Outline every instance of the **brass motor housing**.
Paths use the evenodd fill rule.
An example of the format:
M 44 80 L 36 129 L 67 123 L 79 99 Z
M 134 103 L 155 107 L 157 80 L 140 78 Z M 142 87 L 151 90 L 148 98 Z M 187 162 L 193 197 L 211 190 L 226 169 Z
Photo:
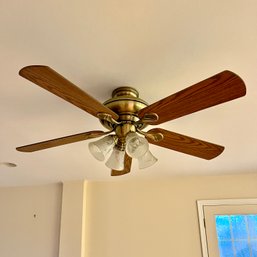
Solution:
M 137 90 L 131 87 L 119 87 L 112 92 L 112 98 L 104 102 L 103 104 L 110 109 L 119 115 L 119 119 L 116 121 L 123 123 L 130 123 L 134 124 L 135 122 L 139 121 L 138 115 L 137 115 L 140 110 L 148 106 L 148 104 L 143 100 L 139 98 L 139 94 Z M 110 130 L 114 129 L 114 124 L 108 121 L 104 120 L 100 120 L 103 126 Z M 140 129 L 146 127 L 146 124 L 141 124 Z

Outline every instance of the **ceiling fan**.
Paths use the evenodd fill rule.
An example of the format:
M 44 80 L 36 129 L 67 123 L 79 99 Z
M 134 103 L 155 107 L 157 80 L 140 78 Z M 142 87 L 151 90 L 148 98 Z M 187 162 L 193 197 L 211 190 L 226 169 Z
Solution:
M 35 65 L 22 68 L 19 73 L 23 77 L 78 107 L 99 119 L 102 124 L 108 131 L 104 131 L 96 130 L 45 141 L 15 148 L 19 151 L 24 152 L 32 152 L 84 140 L 105 136 L 97 142 L 89 143 L 89 149 L 98 160 L 104 160 L 107 152 L 114 150 L 106 165 L 111 168 L 111 176 L 123 175 L 130 172 L 131 166 L 132 158 L 138 159 L 142 168 L 146 167 L 155 162 L 156 158 L 151 154 L 148 148 L 149 143 L 208 160 L 214 158 L 223 152 L 225 147 L 208 142 L 173 132 L 160 128 L 153 128 L 146 132 L 142 130 L 148 125 L 156 125 L 199 111 L 246 95 L 246 88 L 242 79 L 237 75 L 230 71 L 224 71 L 149 105 L 144 100 L 140 99 L 137 89 L 129 87 L 120 87 L 114 90 L 112 94 L 112 98 L 106 101 L 102 104 L 49 67 L 41 65 Z

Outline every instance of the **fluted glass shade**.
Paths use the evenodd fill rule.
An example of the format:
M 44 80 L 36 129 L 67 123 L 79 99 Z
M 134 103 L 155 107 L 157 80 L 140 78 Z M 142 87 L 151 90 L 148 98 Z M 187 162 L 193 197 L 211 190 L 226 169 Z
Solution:
M 90 142 L 88 146 L 91 153 L 96 159 L 100 161 L 104 161 L 106 156 L 114 146 L 115 145 L 114 138 L 114 137 L 110 135 L 105 137 L 104 137 L 99 140 L 94 142 Z
M 137 134 L 133 132 L 134 133 L 129 133 L 126 138 L 126 151 L 127 153 L 130 157 L 138 159 L 139 158 L 142 156 L 148 151 L 149 147 L 148 141 L 143 137 L 138 136 Z
M 106 163 L 106 166 L 111 169 L 114 170 L 122 170 L 124 169 L 124 165 L 125 151 L 120 151 L 119 149 L 115 148 L 113 148 L 113 151 L 111 155 Z
M 143 169 L 151 166 L 157 162 L 157 158 L 153 156 L 153 154 L 148 150 L 146 153 L 139 158 L 138 157 L 138 161 L 139 169 Z

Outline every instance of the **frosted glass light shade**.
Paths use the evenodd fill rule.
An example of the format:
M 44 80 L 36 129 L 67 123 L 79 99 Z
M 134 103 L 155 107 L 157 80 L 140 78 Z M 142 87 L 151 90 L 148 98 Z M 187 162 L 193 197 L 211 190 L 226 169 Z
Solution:
M 111 169 L 114 170 L 122 170 L 124 169 L 124 165 L 125 151 L 120 151 L 119 149 L 115 148 L 113 148 L 113 151 L 111 155 L 106 163 L 106 166 Z
M 143 169 L 151 166 L 156 163 L 158 159 L 155 157 L 154 157 L 152 153 L 148 150 L 144 155 L 139 158 L 138 157 L 138 161 L 139 169 Z
M 115 144 L 114 137 L 109 135 L 109 136 L 104 137 L 99 140 L 94 142 L 90 142 L 88 146 L 91 153 L 96 159 L 100 161 L 104 161 L 106 156 L 114 146 Z
M 133 132 L 134 133 L 129 133 L 126 138 L 126 151 L 127 153 L 130 157 L 138 159 L 139 158 L 142 156 L 148 151 L 149 147 L 148 141 L 143 137 L 138 136 L 137 134 Z

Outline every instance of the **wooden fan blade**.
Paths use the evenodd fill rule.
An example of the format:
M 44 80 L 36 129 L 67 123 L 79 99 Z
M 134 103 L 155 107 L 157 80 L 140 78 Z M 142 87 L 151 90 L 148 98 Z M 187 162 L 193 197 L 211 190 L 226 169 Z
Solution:
M 128 153 L 125 153 L 124 165 L 124 169 L 120 171 L 118 170 L 112 170 L 111 172 L 111 176 L 118 176 L 123 175 L 129 173 L 131 169 L 132 160 L 133 159 L 126 154 Z
M 244 96 L 246 93 L 246 88 L 244 83 L 242 79 L 231 71 L 224 71 L 183 90 L 167 97 L 157 102 L 146 107 L 139 111 L 139 116 L 142 120 L 146 114 L 156 113 L 159 117 L 158 121 L 152 120 L 146 123 L 154 125 L 160 124 L 167 121 L 172 120 L 191 113 L 235 99 Z
M 209 160 L 216 157 L 223 152 L 224 148 L 223 146 L 218 145 L 208 142 L 197 139 L 169 131 L 160 128 L 156 128 L 148 131 L 146 135 L 147 140 L 152 144 L 163 147 L 180 152 L 204 159 Z M 154 141 L 152 138 L 154 137 L 147 137 L 147 134 L 156 134 L 160 132 L 163 136 L 163 140 L 159 141 Z
M 50 140 L 45 141 L 33 144 L 17 147 L 16 150 L 23 152 L 32 152 L 41 150 L 58 146 L 76 142 L 93 138 L 100 137 L 110 132 L 98 131 L 89 131 L 91 132 L 86 132 L 74 135 L 68 136 Z
M 36 65 L 32 66 L 28 66 L 21 69 L 19 73 L 21 76 L 25 78 L 56 95 L 69 102 L 96 117 L 98 113 L 105 113 L 109 114 L 116 120 L 118 119 L 118 115 L 114 112 L 102 104 L 79 88 L 49 67 L 40 65 Z

